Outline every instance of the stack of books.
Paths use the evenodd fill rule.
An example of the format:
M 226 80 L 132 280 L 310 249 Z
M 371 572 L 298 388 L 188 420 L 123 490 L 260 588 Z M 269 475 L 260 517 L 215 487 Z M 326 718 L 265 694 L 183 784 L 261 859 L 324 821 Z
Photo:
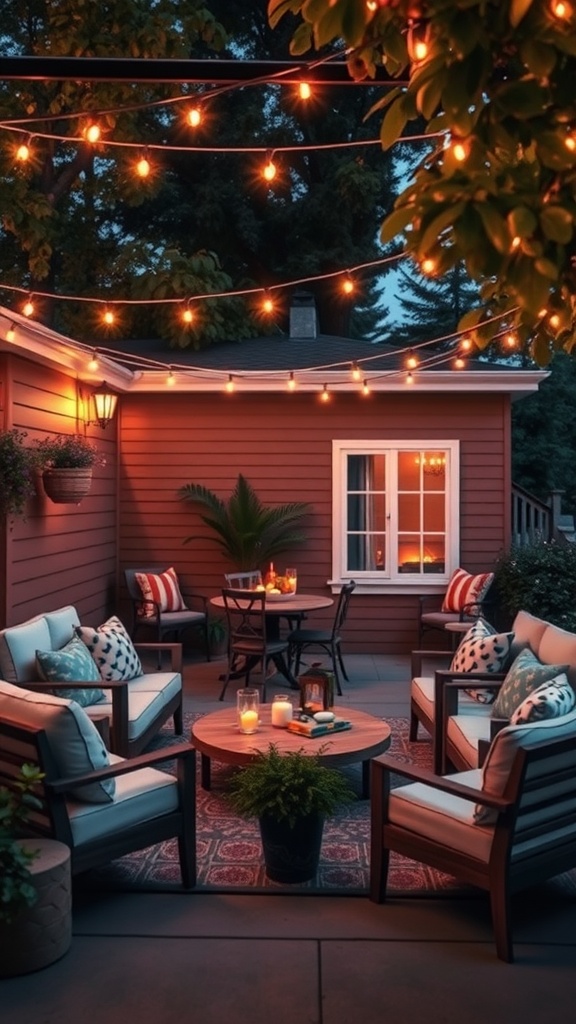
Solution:
M 287 725 L 288 731 L 301 735 L 309 737 L 317 737 L 340 731 L 348 730 L 352 727 L 350 721 L 340 718 L 335 718 L 329 722 L 323 722 L 319 723 L 312 718 L 307 717 L 305 718 L 293 718 Z

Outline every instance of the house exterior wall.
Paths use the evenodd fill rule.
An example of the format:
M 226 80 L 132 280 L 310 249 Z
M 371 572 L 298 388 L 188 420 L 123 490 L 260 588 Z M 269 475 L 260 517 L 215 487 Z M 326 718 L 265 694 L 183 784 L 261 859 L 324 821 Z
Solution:
M 30 501 L 27 520 L 0 521 L 1 554 L 0 559 L 0 626 L 15 624 L 37 614 L 68 604 L 74 604 L 84 622 L 97 625 L 114 609 L 116 598 L 117 558 L 117 487 L 116 428 L 111 423 L 104 432 L 97 426 L 88 427 L 85 432 L 95 442 L 106 459 L 106 466 L 94 468 L 91 492 L 78 506 L 54 504 L 45 494 L 39 478 L 36 498 Z M 3 398 L 0 414 L 0 424 L 7 429 L 14 427 L 27 432 L 26 444 L 49 433 L 85 433 L 84 417 L 75 378 L 17 356 L 0 354 L 0 380 Z
M 461 564 L 470 571 L 486 570 L 509 541 L 510 465 L 510 397 L 500 394 L 372 394 L 368 399 L 358 394 L 335 394 L 330 404 L 320 404 L 315 393 L 271 394 L 240 391 L 230 395 L 190 393 L 136 394 L 124 396 L 121 402 L 119 524 L 120 608 L 127 614 L 122 572 L 125 567 L 172 564 L 194 588 L 210 595 L 219 593 L 229 566 L 201 522 L 197 511 L 177 498 L 177 490 L 187 482 L 200 483 L 227 499 L 241 471 L 266 504 L 308 500 L 313 506 L 306 546 L 279 559 L 277 566 L 297 565 L 301 589 L 328 594 L 332 551 L 332 440 L 336 438 L 361 439 L 459 439 L 461 448 Z M 401 653 L 417 646 L 418 601 L 415 595 L 356 595 L 351 603 L 346 634 L 346 649 L 352 652 Z M 314 625 L 329 625 L 332 612 L 314 613 Z M 183 543 L 188 535 L 207 537 Z

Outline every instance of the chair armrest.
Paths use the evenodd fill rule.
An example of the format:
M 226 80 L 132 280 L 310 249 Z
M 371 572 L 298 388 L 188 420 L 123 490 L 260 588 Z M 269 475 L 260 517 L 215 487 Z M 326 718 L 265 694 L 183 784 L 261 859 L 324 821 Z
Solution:
M 418 597 L 420 609 L 420 616 L 427 611 L 440 611 L 444 595 L 442 594 L 425 594 Z
M 435 693 L 434 698 L 437 720 L 443 721 L 449 716 L 457 713 L 458 707 L 458 691 L 467 689 L 477 688 L 479 684 L 486 688 L 499 689 L 505 679 L 506 673 L 488 673 L 458 672 L 440 669 L 435 671 Z
M 152 752 L 144 754 L 77 776 L 46 781 L 45 785 L 56 793 L 61 793 L 87 785 L 91 783 L 105 781 L 146 767 L 150 767 L 167 760 L 180 759 L 190 757 L 194 762 L 195 754 L 195 748 L 190 743 L 181 743 Z
M 373 777 L 388 773 L 398 775 L 411 781 L 423 783 L 443 792 L 502 811 L 513 805 L 514 801 L 458 782 L 449 776 L 442 776 L 428 770 L 406 765 L 402 762 L 396 761 L 392 756 L 384 754 L 373 758 L 371 762 L 371 770 Z
M 201 593 L 181 586 L 180 589 L 182 595 L 188 605 L 196 604 L 201 611 L 208 615 L 208 597 Z M 191 610 L 195 610 L 192 607 Z
M 128 687 L 130 681 L 122 680 L 118 680 L 108 681 L 101 679 L 88 682 L 87 680 L 81 681 L 68 680 L 64 681 L 27 681 L 21 685 L 27 689 L 41 692 L 46 691 L 50 692 L 59 689 L 87 689 L 98 688 L 106 690 L 111 689 L 120 689 Z
M 154 652 L 162 653 L 167 652 L 170 656 L 170 664 L 173 671 L 182 674 L 183 656 L 183 647 L 182 643 L 144 642 L 135 642 L 134 646 L 137 652 L 151 653 Z

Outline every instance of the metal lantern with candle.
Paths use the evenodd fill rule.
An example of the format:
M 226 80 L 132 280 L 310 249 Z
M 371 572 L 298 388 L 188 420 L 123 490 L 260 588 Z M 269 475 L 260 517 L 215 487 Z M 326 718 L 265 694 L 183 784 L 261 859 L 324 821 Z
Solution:
M 259 693 L 257 689 L 253 688 L 242 688 L 237 691 L 237 717 L 239 730 L 245 734 L 251 734 L 257 732 L 259 725 Z
M 303 711 L 310 713 L 331 709 L 334 705 L 335 677 L 333 672 L 323 668 L 320 662 L 314 662 L 310 669 L 298 677 L 298 682 L 300 689 L 300 706 Z

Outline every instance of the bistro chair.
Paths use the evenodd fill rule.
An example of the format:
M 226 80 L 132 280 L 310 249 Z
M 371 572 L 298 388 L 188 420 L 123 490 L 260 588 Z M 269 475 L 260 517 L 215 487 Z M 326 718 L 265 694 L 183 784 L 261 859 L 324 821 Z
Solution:
M 223 700 L 229 681 L 233 678 L 244 677 L 244 686 L 250 686 L 250 674 L 258 665 L 260 669 L 262 696 L 262 703 L 266 698 L 266 674 L 268 661 L 272 660 L 278 669 L 288 681 L 292 679 L 287 660 L 284 656 L 288 650 L 288 641 L 284 639 L 269 639 L 267 635 L 266 612 L 266 591 L 250 591 L 224 588 L 222 593 L 228 626 L 228 665 L 219 699 Z
M 288 658 L 291 671 L 297 678 L 303 652 L 309 648 L 319 648 L 329 655 L 335 676 L 338 695 L 342 695 L 341 674 L 348 683 L 349 679 L 343 660 L 341 650 L 341 633 L 347 617 L 350 598 L 356 586 L 355 581 L 349 581 L 341 589 L 331 630 L 295 629 L 288 635 Z
M 262 583 L 262 573 L 258 570 L 252 570 L 252 571 L 224 574 L 226 582 L 228 588 L 237 589 L 248 589 L 252 590 Z M 279 616 L 285 618 L 288 624 L 288 629 L 291 631 L 299 626 L 303 620 L 307 618 L 307 613 L 303 611 Z
M 208 603 L 206 596 L 191 590 L 183 585 L 173 568 L 167 569 L 158 566 L 125 569 L 125 579 L 132 607 L 132 620 L 131 635 L 133 639 L 144 629 L 153 630 L 157 642 L 161 642 L 167 635 L 172 635 L 180 643 L 186 630 L 193 628 L 201 630 L 207 662 L 212 658 L 210 653 Z M 138 577 L 145 577 L 146 585 L 144 591 Z

